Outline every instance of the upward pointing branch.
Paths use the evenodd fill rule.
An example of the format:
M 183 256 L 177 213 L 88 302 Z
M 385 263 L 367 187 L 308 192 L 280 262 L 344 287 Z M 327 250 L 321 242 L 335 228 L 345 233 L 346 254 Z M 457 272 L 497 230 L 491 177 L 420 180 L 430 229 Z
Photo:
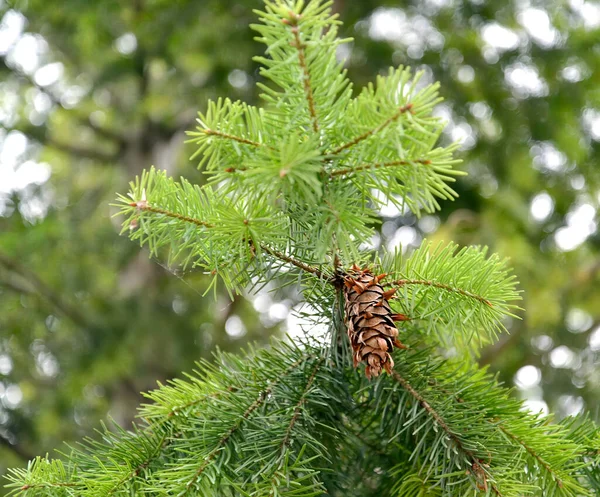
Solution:
M 308 105 L 309 113 L 312 121 L 313 129 L 317 134 L 319 131 L 319 127 L 315 105 L 313 92 L 311 83 L 311 79 L 306 60 L 306 52 L 305 54 L 306 45 L 301 40 L 299 32 L 298 23 L 300 15 L 294 13 L 290 13 L 290 19 L 285 19 L 283 23 L 292 24 L 291 30 L 294 36 L 294 41 L 292 44 L 298 51 L 299 64 L 303 73 L 303 83 L 304 91 Z
M 402 115 L 407 112 L 412 113 L 413 105 L 412 103 L 407 103 L 399 108 L 393 115 L 378 126 L 356 137 L 350 141 L 340 146 L 332 151 L 330 155 L 336 155 L 345 150 L 378 133 L 395 121 Z

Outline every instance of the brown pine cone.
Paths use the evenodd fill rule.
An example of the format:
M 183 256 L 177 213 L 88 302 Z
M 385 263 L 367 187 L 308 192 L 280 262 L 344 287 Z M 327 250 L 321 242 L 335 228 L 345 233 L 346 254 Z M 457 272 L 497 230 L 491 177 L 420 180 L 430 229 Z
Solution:
M 383 369 L 390 374 L 394 364 L 390 354 L 395 347 L 406 348 L 398 339 L 398 330 L 393 321 L 403 321 L 408 319 L 404 314 L 394 314 L 388 302 L 395 292 L 395 288 L 386 292 L 379 283 L 386 275 L 384 274 L 376 276 L 369 269 L 361 269 L 356 265 L 344 276 L 345 322 L 354 353 L 353 358 L 355 368 L 361 361 L 366 363 L 366 378 L 377 377 Z

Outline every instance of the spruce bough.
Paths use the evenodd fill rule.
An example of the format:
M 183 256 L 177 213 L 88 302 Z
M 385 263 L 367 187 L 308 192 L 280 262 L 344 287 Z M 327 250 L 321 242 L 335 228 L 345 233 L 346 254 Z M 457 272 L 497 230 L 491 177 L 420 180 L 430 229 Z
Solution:
M 481 248 L 424 244 L 410 256 L 367 250 L 380 205 L 392 203 L 417 215 L 439 209 L 438 201 L 457 196 L 451 186 L 457 175 L 454 147 L 435 147 L 444 124 L 430 114 L 438 100 L 437 85 L 424 85 L 406 68 L 393 69 L 354 97 L 351 85 L 336 57 L 338 21 L 330 13 L 330 1 L 267 0 L 256 29 L 267 48 L 262 64 L 264 109 L 222 99 L 210 103 L 191 138 L 209 182 L 201 187 L 153 169 L 143 173 L 119 199 L 120 213 L 126 217 L 123 230 L 158 257 L 167 252 L 171 263 L 202 268 L 232 293 L 260 288 L 268 282 L 301 287 L 310 319 L 329 325 L 327 334 L 295 343 L 275 341 L 269 350 L 247 350 L 242 356 L 219 354 L 214 363 L 201 362 L 194 373 L 147 394 L 149 403 L 139 409 L 140 422 L 130 432 L 114 426 L 57 459 L 37 458 L 24 469 L 11 470 L 9 487 L 14 495 L 67 496 L 156 495 L 339 496 L 397 495 L 402 496 L 594 496 L 600 489 L 600 434 L 587 418 L 554 421 L 527 413 L 491 375 L 474 364 L 472 353 L 504 331 L 503 319 L 512 315 L 519 295 L 505 261 Z M 451 346 L 456 355 L 449 359 L 440 353 Z

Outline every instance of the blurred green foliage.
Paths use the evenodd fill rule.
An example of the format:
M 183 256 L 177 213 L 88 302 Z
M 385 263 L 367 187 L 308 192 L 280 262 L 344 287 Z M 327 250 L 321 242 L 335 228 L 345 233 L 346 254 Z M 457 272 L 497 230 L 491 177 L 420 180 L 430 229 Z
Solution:
M 198 110 L 217 95 L 257 102 L 254 86 L 259 69 L 252 56 L 261 50 L 248 26 L 258 1 L 135 0 L 131 2 L 65 0 L 60 3 L 32 0 L 1 4 L 0 45 L 0 331 L 0 471 L 89 433 L 107 413 L 126 425 L 142 397 L 137 393 L 191 368 L 195 359 L 209 356 L 216 347 L 232 351 L 248 340 L 266 342 L 295 300 L 292 293 L 270 313 L 268 297 L 257 300 L 202 297 L 207 281 L 196 272 L 179 279 L 119 234 L 109 203 L 141 169 L 154 165 L 197 182 L 204 180 L 186 160 L 192 149 L 182 144 Z M 341 34 L 357 38 L 356 48 L 341 53 L 357 89 L 389 66 L 404 64 L 425 71 L 425 81 L 439 80 L 445 101 L 437 111 L 449 121 L 444 141 L 463 140 L 462 155 L 468 176 L 458 182 L 459 200 L 442 204 L 441 214 L 420 219 L 392 208 L 383 210 L 381 236 L 373 243 L 414 249 L 424 238 L 485 245 L 510 258 L 524 290 L 523 320 L 508 322 L 512 334 L 484 351 L 480 361 L 487 363 L 537 409 L 545 402 L 559 417 L 597 406 L 600 399 L 600 239 L 596 228 L 600 186 L 600 86 L 595 72 L 600 63 L 600 4 L 592 2 L 493 2 L 484 0 L 338 1 L 334 5 L 345 23 Z

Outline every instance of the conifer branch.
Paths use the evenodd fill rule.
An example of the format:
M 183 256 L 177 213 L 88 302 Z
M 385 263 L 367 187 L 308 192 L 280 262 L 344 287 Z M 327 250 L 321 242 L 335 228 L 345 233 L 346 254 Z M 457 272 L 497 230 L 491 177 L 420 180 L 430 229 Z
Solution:
M 362 171 L 369 170 L 373 170 L 383 168 L 409 165 L 414 163 L 418 164 L 427 165 L 431 165 L 431 160 L 420 158 L 409 160 L 399 160 L 387 162 L 370 164 L 364 164 L 354 167 L 348 167 L 330 172 L 328 177 L 333 178 L 339 176 L 345 176 L 355 174 Z
M 261 147 L 266 146 L 262 143 L 256 142 L 251 140 L 230 134 L 210 129 L 199 129 L 198 133 L 203 133 L 209 136 L 214 136 L 229 140 L 235 141 L 244 144 L 250 145 L 256 147 Z
M 350 141 L 338 147 L 331 152 L 330 155 L 337 155 L 344 150 L 348 149 L 374 135 L 375 135 L 387 127 L 405 113 L 408 112 L 412 113 L 413 105 L 411 102 L 403 105 L 390 117 L 378 126 L 356 137 Z
M 276 250 L 263 245 L 260 245 L 261 250 L 278 259 L 284 262 L 291 264 L 296 267 L 314 275 L 321 279 L 325 279 L 332 283 L 333 283 L 333 279 L 326 274 L 320 270 L 312 266 Z
M 471 467 L 477 482 L 477 486 L 482 490 L 488 491 L 488 485 L 498 497 L 503 497 L 499 490 L 492 482 L 488 482 L 488 478 L 487 473 L 484 468 L 485 463 L 480 459 L 470 450 L 466 448 L 461 440 L 442 417 L 412 385 L 397 372 L 393 369 L 392 376 L 421 406 L 435 421 L 455 444 L 458 449 L 469 459 Z
M 297 421 L 301 411 L 302 407 L 306 400 L 306 396 L 312 386 L 316 377 L 317 373 L 323 362 L 325 358 L 321 358 L 315 365 L 311 374 L 308 380 L 305 388 L 301 395 L 300 399 L 296 405 L 292 417 L 288 426 L 283 440 L 281 446 L 283 451 L 289 444 L 291 433 Z
M 306 45 L 301 40 L 299 32 L 298 22 L 300 18 L 300 15 L 294 13 L 290 13 L 290 22 L 294 23 L 291 28 L 294 38 L 293 47 L 297 49 L 299 62 L 303 75 L 303 86 L 313 127 L 314 132 L 319 133 L 319 125 L 315 105 L 310 75 L 307 64 L 305 51 Z
M 305 357 L 302 357 L 293 363 L 277 378 L 271 381 L 268 387 L 261 391 L 256 400 L 249 406 L 235 423 L 222 437 L 210 453 L 206 456 L 193 477 L 186 485 L 185 496 L 190 491 L 192 487 L 198 480 L 209 465 L 227 443 L 231 437 L 241 426 L 245 420 L 269 398 L 275 386 L 279 383 L 292 371 L 305 361 Z
M 131 472 L 116 483 L 108 492 L 105 497 L 110 497 L 116 493 L 120 488 L 128 482 L 139 476 L 140 472 L 147 468 L 150 464 L 160 456 L 167 440 L 167 432 L 165 431 L 160 439 L 157 444 L 155 452 L 151 454 L 142 462 Z
M 81 483 L 54 482 L 43 482 L 45 483 L 27 484 L 23 485 L 20 490 L 25 492 L 31 490 L 47 489 L 56 488 L 84 488 L 84 485 Z
M 406 285 L 418 285 L 434 287 L 445 290 L 449 292 L 460 294 L 460 295 L 474 299 L 492 308 L 493 304 L 487 299 L 481 296 L 460 288 L 453 287 L 449 285 L 434 281 L 428 280 L 422 280 L 400 279 L 383 285 L 386 286 L 396 286 L 400 287 Z
M 174 212 L 164 209 L 158 207 L 150 206 L 147 202 L 141 201 L 130 203 L 131 207 L 136 207 L 138 210 L 160 214 L 189 223 L 194 224 L 201 227 L 212 228 L 214 227 L 214 225 L 205 221 L 197 219 Z
M 151 206 L 145 200 L 130 203 L 129 205 L 136 208 L 141 211 L 150 212 L 164 215 L 168 217 L 196 225 L 201 227 L 212 228 L 216 226 L 205 221 L 157 207 Z M 271 248 L 263 244 L 259 244 L 260 249 L 270 255 L 282 261 L 293 265 L 322 279 L 331 280 L 331 278 L 317 268 L 298 260 L 281 252 Z
M 270 394 L 272 390 L 272 387 L 270 387 L 260 393 L 258 397 L 246 410 L 236 423 L 225 433 L 216 446 L 205 458 L 193 477 L 186 485 L 187 490 L 185 495 L 189 492 L 191 488 L 197 481 L 208 466 L 214 459 L 235 432 L 239 429 L 242 424 L 255 410 L 261 406 Z
M 563 488 L 563 481 L 557 474 L 550 464 L 546 461 L 531 447 L 524 441 L 522 440 L 516 435 L 509 430 L 501 423 L 496 422 L 494 425 L 507 436 L 514 441 L 524 448 L 527 452 L 531 456 L 549 473 L 551 477 L 556 483 L 559 488 Z M 489 421 L 493 424 L 493 419 Z

